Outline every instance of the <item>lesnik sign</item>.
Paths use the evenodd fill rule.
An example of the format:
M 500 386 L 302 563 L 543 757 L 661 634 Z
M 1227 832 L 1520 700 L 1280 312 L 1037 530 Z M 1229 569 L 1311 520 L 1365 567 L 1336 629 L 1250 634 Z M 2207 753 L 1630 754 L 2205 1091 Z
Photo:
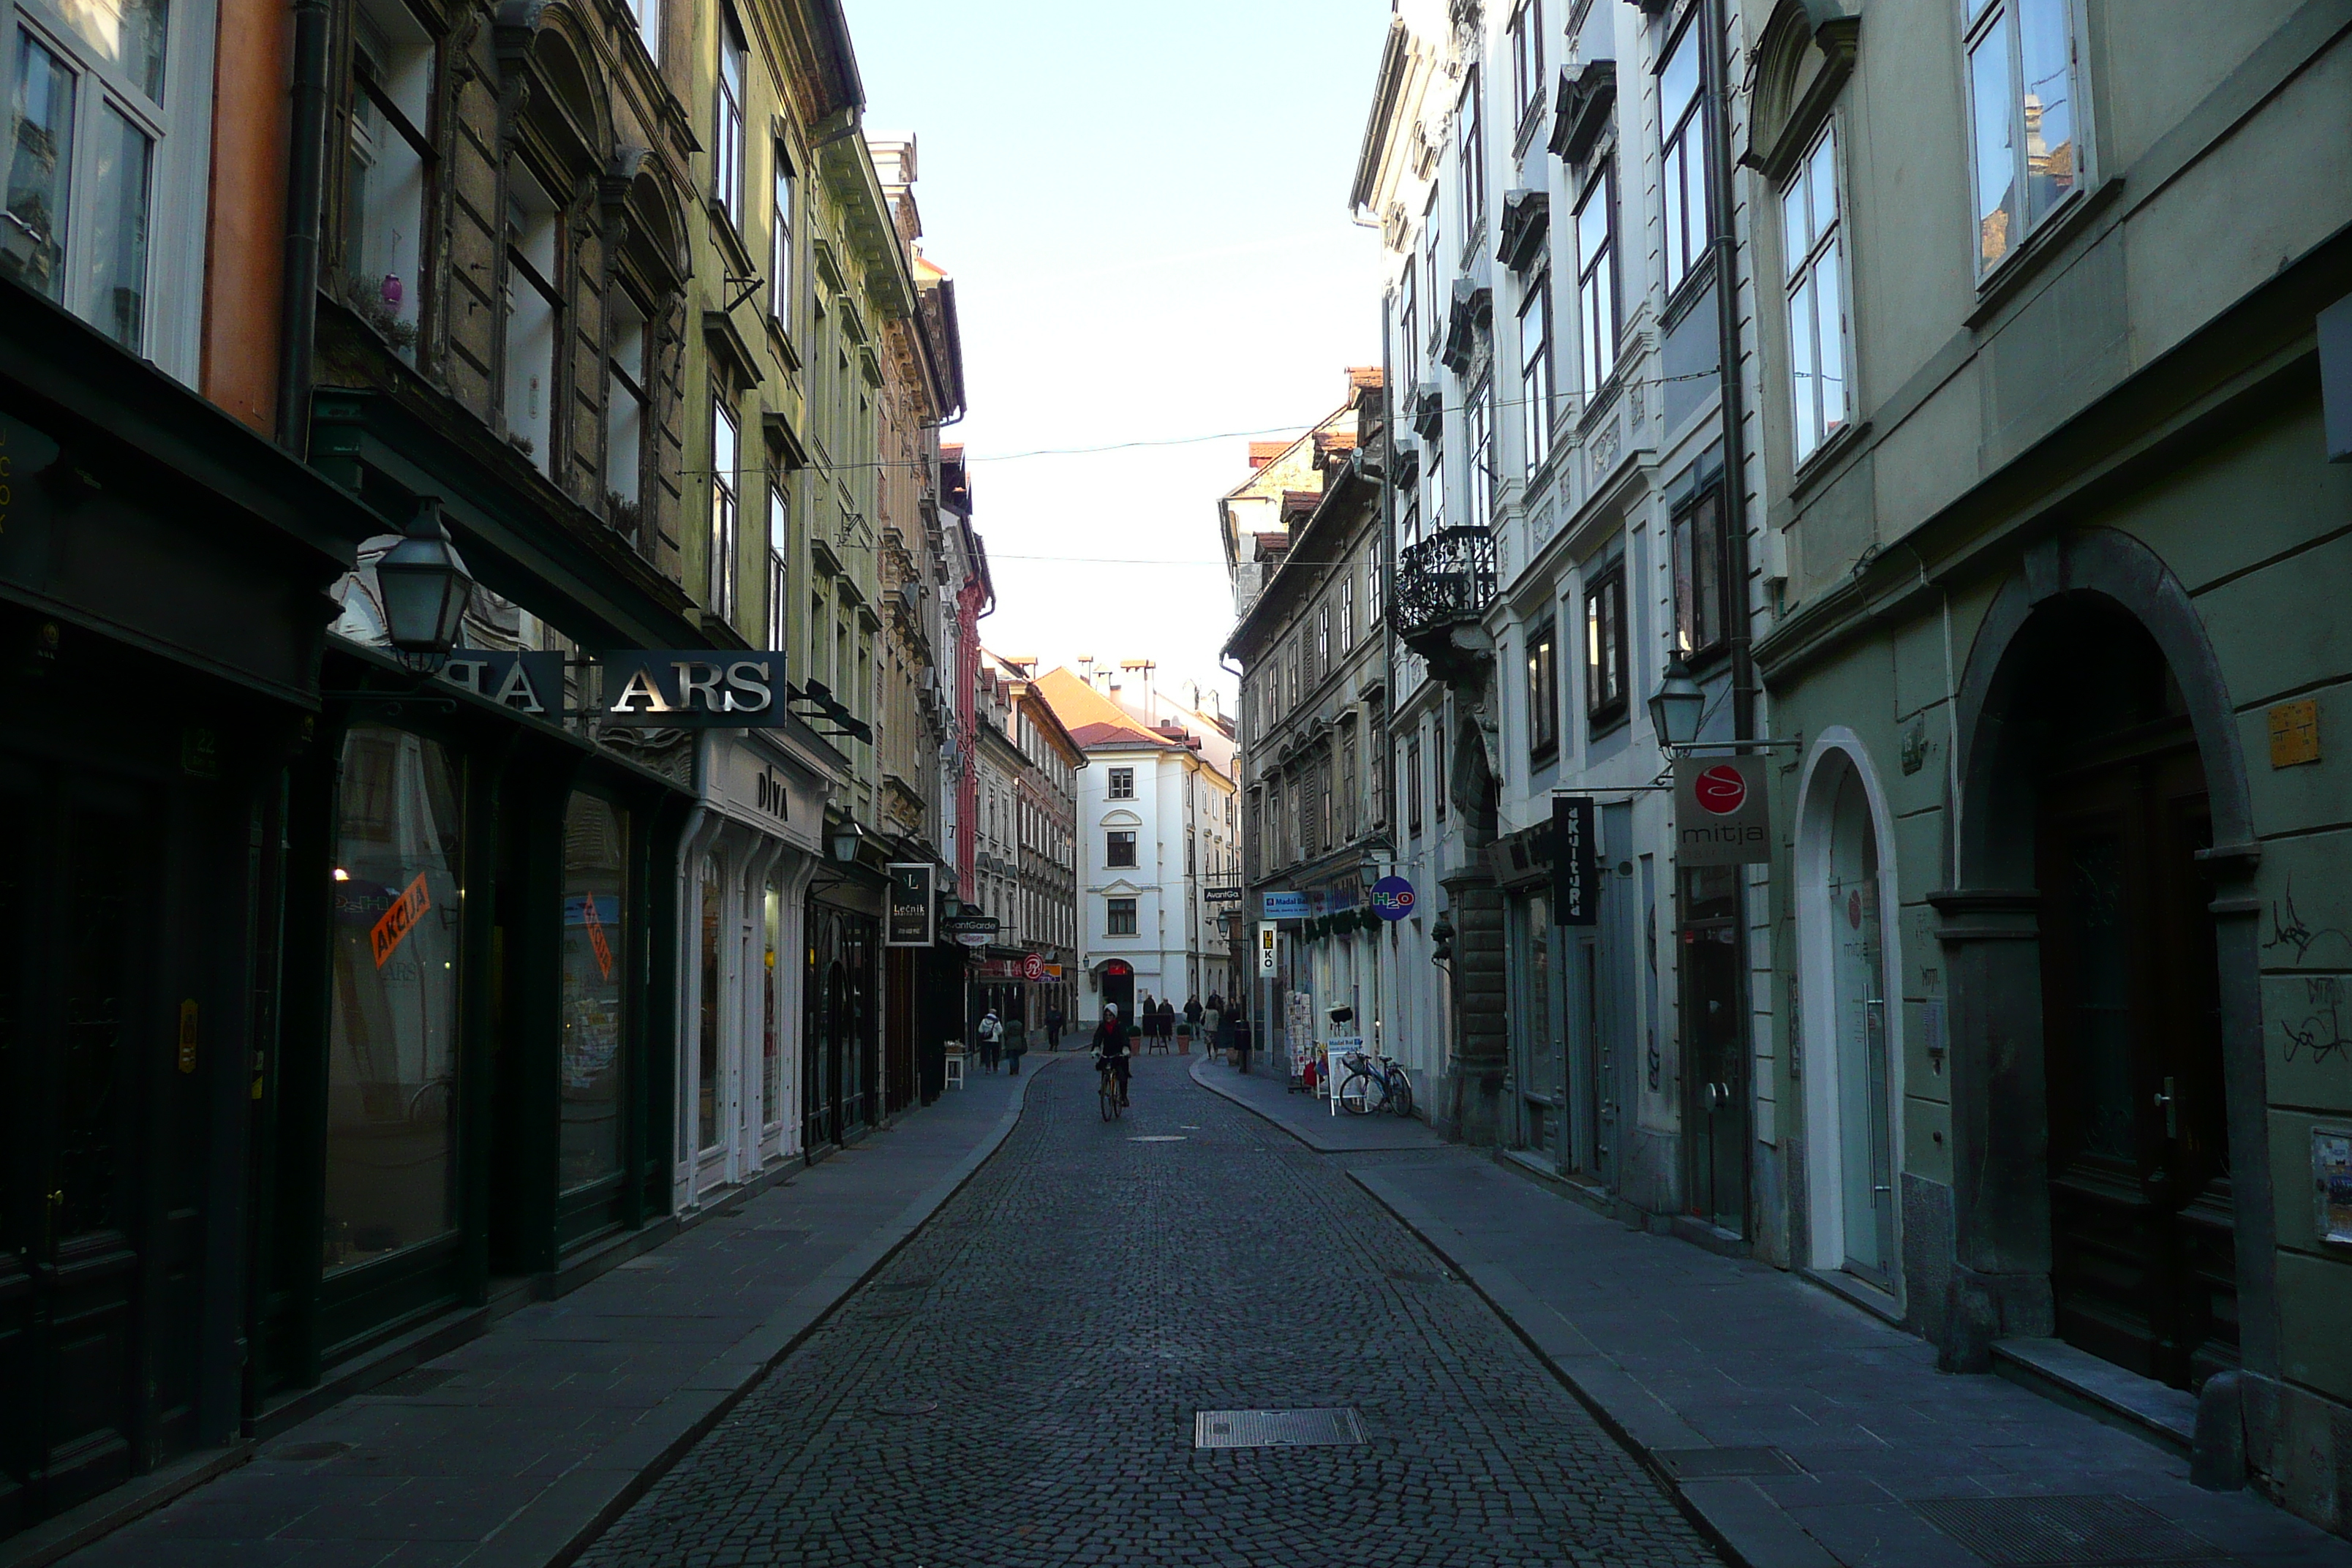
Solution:
M 933 943 L 934 881 L 935 867 L 927 863 L 892 863 L 887 868 L 888 879 L 886 920 L 886 947 L 922 948 Z
M 1771 858 L 1770 830 L 1765 757 L 1745 756 L 1678 758 L 1674 765 L 1677 864 L 1684 867 L 1734 865 L 1767 862 Z

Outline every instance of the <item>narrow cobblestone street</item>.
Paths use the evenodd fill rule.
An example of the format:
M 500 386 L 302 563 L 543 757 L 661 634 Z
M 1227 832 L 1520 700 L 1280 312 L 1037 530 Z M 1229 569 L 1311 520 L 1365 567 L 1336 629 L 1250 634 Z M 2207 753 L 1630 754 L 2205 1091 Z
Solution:
M 793 1563 L 815 1568 L 1106 1563 L 1709 1564 L 1717 1558 L 1660 1489 L 1471 1291 L 1341 1173 L 1258 1118 L 1191 1083 L 1181 1059 L 1139 1062 L 1131 1111 L 1105 1125 L 1085 1072 L 1055 1072 L 1033 1086 L 1024 1117 L 999 1154 L 900 1254 L 583 1556 L 590 1565 Z M 1194 1413 L 1204 1409 L 1354 1407 L 1366 1437 L 1360 1447 L 1195 1450 Z

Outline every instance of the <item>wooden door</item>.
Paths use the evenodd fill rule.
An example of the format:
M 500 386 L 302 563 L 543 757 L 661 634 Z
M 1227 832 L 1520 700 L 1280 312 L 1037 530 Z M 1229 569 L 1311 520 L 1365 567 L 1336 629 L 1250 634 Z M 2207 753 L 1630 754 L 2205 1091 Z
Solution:
M 2211 842 L 2204 779 L 2185 721 L 2147 727 L 2045 777 L 2037 847 L 2043 910 L 2042 945 L 2050 1152 L 2053 1280 L 2061 1337 L 2108 1360 L 2175 1386 L 2190 1387 L 2238 1360 L 2233 1240 L 2211 894 L 2194 856 Z
M 89 780 L 35 782 L 30 773 L 0 766 L 0 809 L 19 835 L 0 858 L 0 1113 L 7 1152 L 0 1161 L 0 1531 L 71 1507 L 142 1468 L 144 1431 L 140 1313 L 146 1230 L 140 1153 L 154 1142 L 142 1129 L 169 1058 L 150 978 L 154 958 L 149 941 L 161 878 L 153 810 L 128 792 Z

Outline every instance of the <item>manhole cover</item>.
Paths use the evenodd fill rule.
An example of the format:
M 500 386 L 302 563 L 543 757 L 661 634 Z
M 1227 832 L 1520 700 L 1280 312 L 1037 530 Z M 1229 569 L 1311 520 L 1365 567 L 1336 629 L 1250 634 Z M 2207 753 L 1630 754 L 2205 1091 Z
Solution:
M 355 1449 L 356 1444 L 341 1441 L 317 1441 L 289 1444 L 268 1451 L 262 1457 L 269 1460 L 298 1463 L 309 1463 L 334 1458 Z
M 919 1276 L 906 1279 L 882 1283 L 875 1287 L 880 1291 L 909 1291 L 926 1289 L 936 1283 L 936 1276 Z
M 2143 1506 L 2121 1498 L 2096 1495 L 1922 1500 L 1911 1506 L 1931 1524 L 1988 1563 L 2011 1568 L 2056 1568 L 2105 1563 L 2221 1563 L 2222 1552 Z
M 1801 1473 L 1799 1466 L 1784 1453 L 1772 1447 L 1697 1447 L 1654 1450 L 1655 1457 L 1673 1478 L 1692 1479 L 1761 1476 Z
M 397 1397 L 419 1395 L 437 1389 L 457 1378 L 461 1373 L 456 1369 L 417 1368 L 382 1384 L 368 1392 L 380 1395 Z
M 1161 1142 L 1188 1141 L 1180 1134 L 1162 1134 L 1159 1135 L 1141 1135 L 1131 1137 L 1129 1142 Z
M 1357 1445 L 1365 1440 L 1353 1408 L 1325 1409 L 1204 1411 L 1196 1413 L 1194 1438 L 1195 1448 L 1224 1448 Z
M 1399 1268 L 1388 1269 L 1386 1273 L 1389 1279 L 1401 1282 L 1431 1285 L 1446 1282 L 1453 1278 L 1450 1274 L 1440 1270 L 1414 1269 Z
M 936 1400 L 914 1398 L 881 1401 L 872 1407 L 876 1412 L 886 1415 L 901 1416 L 919 1415 L 936 1411 L 940 1406 Z

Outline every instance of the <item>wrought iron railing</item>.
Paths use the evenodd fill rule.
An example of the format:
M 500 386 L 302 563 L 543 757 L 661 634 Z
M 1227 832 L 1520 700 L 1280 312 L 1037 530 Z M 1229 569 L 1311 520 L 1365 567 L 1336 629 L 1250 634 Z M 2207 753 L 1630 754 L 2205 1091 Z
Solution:
M 1493 601 L 1496 587 L 1496 544 L 1491 531 L 1484 527 L 1456 526 L 1441 529 L 1399 552 L 1391 609 L 1401 636 L 1409 642 L 1425 635 L 1441 634 L 1453 626 L 1478 621 Z

